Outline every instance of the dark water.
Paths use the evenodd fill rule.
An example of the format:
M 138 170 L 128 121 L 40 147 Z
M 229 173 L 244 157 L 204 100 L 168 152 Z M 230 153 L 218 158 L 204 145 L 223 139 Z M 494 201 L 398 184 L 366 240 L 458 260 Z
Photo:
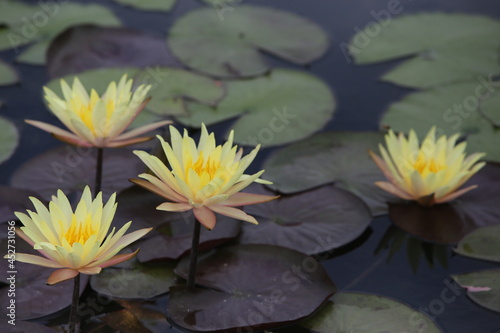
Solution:
M 363 291 L 391 297 L 404 302 L 431 315 L 446 333 L 500 333 L 500 315 L 480 307 L 468 299 L 464 292 L 453 288 L 449 276 L 453 274 L 494 267 L 490 264 L 453 255 L 450 247 L 446 249 L 446 267 L 435 258 L 434 267 L 430 267 L 425 258 L 421 257 L 416 272 L 408 258 L 414 255 L 405 242 L 388 263 L 389 249 L 382 249 L 376 256 L 374 252 L 390 224 L 386 217 L 373 220 L 371 228 L 357 248 L 346 248 L 346 253 L 323 262 L 324 266 L 340 290 Z M 306 17 L 322 26 L 331 36 L 331 48 L 326 56 L 305 69 L 323 79 L 334 89 L 339 104 L 333 121 L 324 126 L 330 130 L 376 130 L 379 117 L 389 104 L 406 94 L 408 90 L 377 81 L 379 77 L 395 63 L 386 63 L 374 66 L 356 66 L 349 62 L 340 46 L 343 42 L 347 43 L 358 28 L 362 28 L 370 21 L 375 21 L 376 13 L 386 9 L 390 1 L 357 0 L 315 0 L 311 1 L 299 0 L 245 0 L 249 3 L 284 9 Z M 0 181 L 6 184 L 17 166 L 31 157 L 59 144 L 44 132 L 30 128 L 23 123 L 23 119 L 50 119 L 41 99 L 41 86 L 48 81 L 45 68 L 26 65 L 15 65 L 23 81 L 20 85 L 0 88 L 0 98 L 6 105 L 0 110 L 1 115 L 13 120 L 21 132 L 21 143 L 11 160 L 1 165 Z M 110 6 L 122 20 L 125 26 L 164 35 L 168 28 L 176 18 L 201 4 L 193 0 L 180 0 L 171 14 L 142 12 L 116 5 L 110 1 L 94 1 Z M 396 16 L 418 12 L 431 11 L 457 12 L 471 14 L 479 14 L 500 18 L 500 2 L 492 0 L 473 1 L 469 0 L 401 0 L 401 13 Z M 10 63 L 16 55 L 14 51 L 0 52 L 0 59 Z M 277 67 L 296 67 L 275 59 L 268 59 Z M 230 9 L 225 15 L 231 15 Z

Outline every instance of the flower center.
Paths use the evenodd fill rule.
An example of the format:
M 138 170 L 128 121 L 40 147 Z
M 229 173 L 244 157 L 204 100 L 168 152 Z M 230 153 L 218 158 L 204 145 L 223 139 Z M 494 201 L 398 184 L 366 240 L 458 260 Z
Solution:
M 418 171 L 421 174 L 436 173 L 447 168 L 445 164 L 438 161 L 433 157 L 427 158 L 424 153 L 421 152 L 420 151 L 416 160 L 413 165 L 414 169 Z
M 83 221 L 77 221 L 76 217 L 77 216 L 73 215 L 70 227 L 67 230 L 62 237 L 71 245 L 78 242 L 83 245 L 92 235 L 97 234 L 98 230 L 96 230 L 95 226 L 92 222 L 91 215 L 87 215 Z

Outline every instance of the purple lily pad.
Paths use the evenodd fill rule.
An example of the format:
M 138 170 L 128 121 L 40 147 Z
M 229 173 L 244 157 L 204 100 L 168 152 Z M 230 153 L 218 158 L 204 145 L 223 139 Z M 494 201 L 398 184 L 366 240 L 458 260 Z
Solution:
M 45 152 L 29 160 L 18 168 L 11 179 L 11 183 L 14 187 L 36 191 L 43 199 L 48 200 L 60 189 L 67 195 L 79 193 L 89 184 L 95 184 L 96 151 L 90 148 L 63 146 Z M 135 176 L 144 170 L 143 164 L 135 158 L 129 149 L 106 149 L 104 153 L 103 176 L 102 189 L 105 197 L 131 186 L 128 179 Z
M 239 241 L 243 244 L 262 244 L 277 245 L 293 249 L 311 255 L 332 250 L 350 242 L 363 233 L 370 223 L 372 218 L 369 208 L 363 201 L 356 196 L 346 191 L 330 186 L 325 186 L 320 188 L 298 194 L 285 196 L 269 202 L 257 205 L 251 205 L 244 208 L 247 213 L 257 218 L 259 225 L 244 224 Z M 268 195 L 275 195 L 275 193 L 260 186 L 255 186 L 249 192 Z
M 309 316 L 325 303 L 336 290 L 335 285 L 319 263 L 314 259 L 296 251 L 277 246 L 265 245 L 239 245 L 221 249 L 200 258 L 196 276 L 196 283 L 200 286 L 189 290 L 184 287 L 171 287 L 170 298 L 167 314 L 169 321 L 187 330 L 205 332 L 240 332 L 244 330 L 258 330 L 271 329 L 294 323 Z M 180 261 L 175 272 L 186 279 L 188 273 L 189 259 Z
M 95 68 L 164 66 L 179 67 L 179 63 L 170 53 L 163 38 L 141 31 L 126 28 L 102 27 L 91 25 L 82 25 L 72 27 L 66 30 L 53 40 L 47 52 L 47 66 L 50 77 L 54 78 L 76 73 Z
M 14 212 L 19 211 L 24 211 L 27 209 L 32 208 L 32 204 L 28 197 L 33 196 L 37 197 L 39 195 L 31 190 L 21 189 L 15 188 L 10 186 L 0 185 L 0 214 L 1 218 L 0 222 L 4 222 L 12 220 L 17 220 L 17 218 L 14 214 Z

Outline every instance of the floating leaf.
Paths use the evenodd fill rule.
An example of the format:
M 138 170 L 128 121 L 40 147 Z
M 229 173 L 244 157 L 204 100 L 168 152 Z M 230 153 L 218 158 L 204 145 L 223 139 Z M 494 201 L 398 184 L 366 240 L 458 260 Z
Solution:
M 295 251 L 276 246 L 264 245 L 240 245 L 221 249 L 209 255 L 201 257 L 198 263 L 196 278 L 197 284 L 210 289 L 194 288 L 189 290 L 183 287 L 171 288 L 167 315 L 171 321 L 184 329 L 205 332 L 239 332 L 243 329 L 252 331 L 272 328 L 290 324 L 308 316 L 321 306 L 335 291 L 335 286 L 319 263 L 312 258 Z M 185 278 L 187 278 L 189 261 L 186 257 L 176 268 L 176 273 Z
M 483 116 L 491 121 L 495 126 L 500 127 L 500 92 L 493 90 L 499 86 L 500 82 L 496 81 L 490 81 L 490 84 L 494 84 L 494 86 L 489 86 L 490 91 L 494 91 L 494 93 L 488 98 L 482 101 L 480 105 L 480 111 Z
M 157 210 L 156 207 L 166 201 L 162 197 L 135 186 L 120 193 L 117 198 L 118 206 L 115 221 L 125 221 L 132 220 L 133 222 L 130 230 L 136 230 L 147 227 L 156 226 L 158 232 L 155 236 L 139 241 L 138 245 L 141 249 L 137 257 L 142 262 L 157 260 L 175 260 L 189 252 L 191 247 L 194 217 L 191 211 L 185 212 L 168 212 Z M 235 238 L 239 233 L 241 222 L 225 216 L 217 216 L 217 227 L 210 231 L 202 228 L 200 236 L 200 251 L 206 251 Z
M 209 8 L 201 8 L 190 12 L 176 21 L 169 31 L 168 42 L 170 48 L 180 61 L 191 68 L 218 77 L 245 77 L 259 75 L 270 69 L 258 51 L 263 51 L 297 64 L 307 64 L 322 56 L 326 52 L 329 43 L 327 35 L 320 27 L 304 18 L 291 13 L 264 7 L 242 5 L 227 15 L 222 16 L 220 11 Z
M 168 292 L 169 288 L 175 284 L 177 278 L 173 271 L 175 264 L 141 264 L 135 258 L 124 267 L 117 268 L 113 267 L 107 268 L 97 275 L 92 276 L 91 281 L 92 288 L 99 293 L 110 297 L 114 297 L 130 299 L 148 299 Z
M 462 239 L 455 250 L 455 252 L 468 257 L 498 262 L 500 263 L 500 225 L 493 226 L 483 227 L 472 232 Z
M 413 202 L 398 204 L 394 203 L 389 205 L 389 215 L 391 220 L 402 229 L 411 234 L 432 242 L 451 244 L 456 244 L 465 236 L 479 227 L 491 225 L 500 224 L 500 207 L 498 203 L 500 199 L 500 164 L 489 163 L 469 180 L 463 187 L 478 185 L 478 188 L 467 193 L 452 202 L 429 207 L 425 207 Z
M 4 162 L 11 157 L 19 143 L 19 136 L 18 131 L 15 125 L 10 121 L 0 116 L 0 163 Z
M 19 82 L 19 78 L 15 70 L 9 65 L 1 61 L 0 62 L 0 86 L 14 84 Z
M 438 333 L 442 332 L 431 319 L 422 313 L 415 310 L 403 303 L 383 296 L 353 292 L 339 292 L 333 296 L 332 301 L 328 302 L 322 309 L 311 318 L 302 323 L 301 325 L 316 332 L 322 333 L 343 332 L 384 333 Z
M 160 115 L 177 115 L 186 114 L 184 99 L 195 100 L 200 103 L 212 105 L 224 96 L 224 87 L 213 80 L 184 70 L 167 67 L 156 66 L 143 69 L 130 67 L 131 68 L 104 68 L 91 70 L 75 75 L 69 75 L 62 78 L 71 84 L 74 77 L 77 76 L 85 87 L 91 87 L 101 94 L 105 91 L 110 81 L 118 81 L 122 75 L 126 73 L 133 79 L 136 86 L 140 84 L 152 84 L 149 94 L 152 98 L 146 107 L 146 112 L 148 110 Z M 60 85 L 60 79 L 54 79 L 46 85 L 57 94 L 62 96 Z
M 94 184 L 95 179 L 96 153 L 95 149 L 69 146 L 63 146 L 45 152 L 29 160 L 19 167 L 12 177 L 11 183 L 14 187 L 33 190 L 40 194 L 41 198 L 48 200 L 60 189 L 67 195 L 79 193 L 89 184 Z M 104 155 L 102 191 L 106 196 L 130 186 L 129 178 L 134 177 L 143 171 L 143 166 L 138 159 L 134 158 L 132 152 L 126 149 L 105 149 Z
M 246 206 L 244 211 L 258 219 L 259 225 L 244 224 L 240 238 L 240 244 L 264 244 L 277 245 L 293 249 L 311 255 L 328 251 L 346 244 L 358 237 L 368 226 L 372 218 L 368 207 L 357 197 L 346 191 L 329 186 L 294 195 L 281 197 L 280 199 L 257 205 Z M 254 186 L 248 192 L 269 195 L 276 194 L 261 187 Z
M 358 32 L 350 42 L 349 49 L 356 62 L 360 64 L 372 63 L 407 57 L 410 58 L 383 76 L 382 80 L 409 87 L 420 88 L 427 88 L 456 81 L 462 81 L 475 78 L 480 75 L 500 74 L 500 66 L 498 62 L 498 36 L 500 32 L 500 22 L 487 17 L 458 14 L 434 13 L 419 13 L 421 14 L 407 15 L 373 24 Z
M 21 53 L 17 59 L 18 61 L 25 62 L 36 65 L 42 65 L 45 61 L 45 55 L 51 40 L 61 32 L 72 26 L 82 24 L 96 24 L 106 26 L 119 26 L 120 22 L 113 12 L 106 7 L 95 4 L 86 5 L 74 3 L 65 3 L 62 5 L 56 2 L 50 2 L 34 5 L 17 4 L 17 1 L 4 1 L 0 11 L 6 15 L 0 15 L 0 21 L 7 25 L 8 32 L 6 32 L 10 43 L 0 44 L 3 49 L 12 48 L 16 50 L 23 45 L 35 43 L 26 50 Z
M 418 137 L 424 137 L 432 126 L 436 126 L 437 135 L 445 134 L 449 135 L 460 133 L 467 137 L 468 147 L 468 152 L 487 152 L 486 159 L 492 161 L 500 161 L 500 154 L 496 142 L 500 142 L 500 131 L 495 131 L 492 124 L 478 112 L 479 105 L 487 96 L 488 91 L 487 83 L 474 82 L 460 83 L 409 94 L 399 101 L 391 105 L 380 121 L 381 127 L 390 126 L 393 130 L 408 133 L 410 129 L 414 129 Z M 483 89 L 478 94 L 478 88 Z
M 272 146 L 295 141 L 306 137 L 322 128 L 332 117 L 336 104 L 334 96 L 327 85 L 317 78 L 302 72 L 276 69 L 267 76 L 250 80 L 234 81 L 227 82 L 227 95 L 215 108 L 193 103 L 188 104 L 189 117 L 175 117 L 179 122 L 185 125 L 199 128 L 202 122 L 209 125 L 241 115 L 232 126 L 235 132 L 235 141 L 241 144 L 253 146 L 260 144 L 264 146 Z
M 453 275 L 451 276 L 458 284 L 467 289 L 467 295 L 476 303 L 486 308 L 496 312 L 500 312 L 500 269 L 493 269 L 491 270 L 485 270 L 477 272 Z
M 167 49 L 164 39 L 142 31 L 125 28 L 101 27 L 90 25 L 82 25 L 69 28 L 53 40 L 47 52 L 47 64 L 49 75 L 53 77 L 59 77 L 80 72 L 91 69 L 106 67 L 149 67 L 149 71 L 153 73 L 158 66 L 167 66 L 178 67 L 179 64 Z
M 224 9 L 222 8 L 229 7 L 233 7 L 242 3 L 244 1 L 242 0 L 201 0 L 202 2 L 214 7 Z M 230 11 L 233 11 L 229 9 L 227 9 Z
M 27 209 L 32 209 L 33 205 L 29 199 L 29 195 L 30 196 L 38 197 L 38 194 L 30 190 L 22 189 L 15 188 L 10 186 L 0 185 L 0 222 L 4 222 L 12 220 L 17 220 L 17 218 L 14 214 L 14 212 L 19 211 L 24 211 Z
M 352 192 L 366 202 L 375 216 L 387 213 L 387 201 L 394 198 L 374 185 L 375 181 L 386 179 L 367 154 L 368 148 L 378 152 L 378 143 L 383 142 L 383 134 L 376 132 L 329 132 L 318 134 L 310 138 L 289 146 L 277 152 L 268 159 L 263 167 L 266 171 L 265 178 L 273 182 L 272 187 L 283 193 L 292 193 L 301 191 L 334 182 L 335 186 Z
M 175 4 L 177 0 L 150 0 L 146 1 L 136 0 L 114 0 L 115 2 L 138 9 L 148 11 L 158 11 L 169 12 Z

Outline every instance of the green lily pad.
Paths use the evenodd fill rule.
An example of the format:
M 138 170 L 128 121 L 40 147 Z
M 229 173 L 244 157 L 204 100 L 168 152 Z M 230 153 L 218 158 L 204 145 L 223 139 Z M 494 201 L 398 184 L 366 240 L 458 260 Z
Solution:
M 47 68 L 49 75 L 53 78 L 77 73 L 96 68 L 123 67 L 144 67 L 147 72 L 154 74 L 159 66 L 166 66 L 179 67 L 180 65 L 170 53 L 167 48 L 163 38 L 141 31 L 127 28 L 107 27 L 100 27 L 92 25 L 81 25 L 67 29 L 53 40 L 47 52 Z M 157 76 L 162 79 L 165 76 Z
M 499 86 L 500 86 L 500 82 L 496 81 L 489 81 L 496 86 L 490 88 L 494 91 L 494 93 L 485 100 L 482 101 L 480 107 L 480 111 L 482 115 L 493 123 L 496 127 L 500 127 L 500 92 L 493 90 Z
M 227 95 L 215 108 L 193 103 L 188 104 L 189 117 L 176 117 L 177 121 L 184 125 L 199 128 L 202 122 L 209 125 L 235 117 L 240 116 L 231 127 L 235 132 L 235 142 L 245 145 L 255 146 L 259 144 L 270 146 L 292 142 L 304 138 L 321 129 L 332 117 L 336 104 L 335 98 L 327 85 L 317 78 L 305 73 L 296 71 L 276 69 L 267 76 L 248 80 L 226 82 Z
M 177 0 L 150 0 L 146 1 L 136 0 L 112 0 L 123 5 L 132 7 L 138 9 L 148 11 L 158 11 L 169 12 L 175 4 Z
M 201 0 L 202 2 L 207 4 L 208 5 L 213 6 L 217 8 L 222 8 L 226 6 L 235 6 L 240 4 L 244 1 L 242 0 Z
M 191 247 L 194 217 L 191 211 L 183 212 L 168 212 L 157 210 L 156 207 L 165 201 L 165 199 L 144 189 L 134 186 L 121 192 L 117 197 L 118 206 L 113 224 L 116 222 L 118 227 L 126 221 L 133 220 L 130 231 L 153 226 L 157 228 L 148 238 L 138 241 L 138 245 L 141 249 L 137 257 L 140 262 L 175 260 L 189 252 Z M 212 231 L 202 228 L 200 235 L 200 251 L 207 251 L 231 240 L 238 236 L 240 229 L 241 222 L 225 216 L 217 215 L 217 226 Z
M 200 75 L 195 74 L 185 70 L 167 67 L 157 66 L 143 69 L 130 67 L 131 68 L 103 68 L 90 70 L 82 73 L 70 75 L 63 77 L 67 82 L 71 83 L 74 77 L 78 77 L 85 87 L 91 87 L 101 94 L 103 93 L 111 81 L 118 81 L 122 75 L 126 73 L 133 79 L 136 86 L 140 84 L 150 84 L 152 87 L 149 94 L 152 98 L 145 109 L 161 116 L 186 114 L 185 105 L 185 99 L 190 100 L 195 100 L 200 103 L 211 105 L 215 104 L 224 96 L 225 90 L 223 85 L 213 80 Z M 60 79 L 53 79 L 46 85 L 57 94 L 62 97 L 60 83 Z
M 500 131 L 494 129 L 492 124 L 477 111 L 481 102 L 489 98 L 488 89 L 493 89 L 489 83 L 473 82 L 466 82 L 440 87 L 421 92 L 411 93 L 398 102 L 392 104 L 382 117 L 380 123 L 381 127 L 390 127 L 395 130 L 408 133 L 410 129 L 414 129 L 418 137 L 423 138 L 433 125 L 437 127 L 436 132 L 438 136 L 444 134 L 449 135 L 460 133 L 467 138 L 468 145 L 467 152 L 486 152 L 485 160 L 500 161 L 500 154 L 496 142 L 500 142 Z
M 475 272 L 462 274 L 452 275 L 452 277 L 458 284 L 467 289 L 467 295 L 476 303 L 490 310 L 500 313 L 500 269 L 493 269 L 491 270 L 486 270 Z
M 456 253 L 473 258 L 498 262 L 500 263 L 500 225 L 494 225 L 480 228 L 469 234 L 460 241 L 455 251 Z
M 265 178 L 273 182 L 270 186 L 282 193 L 294 193 L 330 183 L 334 183 L 338 187 L 351 192 L 365 201 L 370 208 L 373 215 L 381 215 L 387 212 L 387 201 L 395 198 L 374 185 L 375 181 L 386 179 L 368 155 L 368 149 L 378 152 L 378 143 L 383 142 L 383 134 L 376 132 L 328 132 L 318 134 L 310 138 L 289 146 L 273 154 L 265 163 L 263 167 L 266 171 Z
M 218 77 L 244 77 L 260 75 L 268 71 L 269 67 L 262 57 L 259 51 L 263 51 L 297 64 L 308 64 L 322 56 L 327 50 L 329 42 L 327 35 L 320 27 L 306 19 L 294 14 L 270 8 L 246 5 L 242 5 L 228 15 L 220 16 L 219 12 L 209 7 L 201 8 L 190 12 L 176 21 L 169 31 L 168 42 L 170 48 L 180 61 L 189 67 L 201 72 Z
M 224 248 L 199 258 L 195 282 L 202 287 L 189 289 L 182 287 L 171 288 L 167 316 L 170 322 L 190 331 L 209 332 L 240 332 L 244 330 L 251 331 L 276 328 L 285 325 L 292 324 L 310 315 L 329 299 L 336 289 L 332 281 L 319 263 L 314 259 L 296 251 L 277 246 L 265 245 L 241 245 Z M 185 279 L 188 274 L 189 258 L 184 258 L 174 271 Z
M 170 287 L 175 285 L 177 278 L 173 271 L 175 265 L 163 263 L 159 264 L 141 264 L 136 259 L 132 259 L 126 267 L 110 267 L 103 270 L 100 274 L 92 276 L 90 284 L 94 290 L 101 294 L 111 297 L 115 297 L 129 299 L 148 299 L 168 292 Z
M 408 87 L 419 88 L 427 88 L 452 82 L 474 79 L 479 75 L 500 74 L 500 66 L 498 62 L 498 36 L 500 32 L 500 22 L 487 17 L 461 14 L 429 13 L 411 14 L 373 24 L 358 32 L 352 39 L 349 46 L 349 50 L 357 63 L 364 64 L 403 58 L 410 58 L 383 76 L 382 80 Z
M 427 207 L 422 206 L 414 202 L 404 203 L 390 203 L 389 208 L 389 216 L 393 223 L 407 232 L 418 237 L 432 242 L 450 244 L 456 244 L 468 234 L 480 227 L 500 224 L 500 207 L 498 203 L 500 199 L 500 163 L 489 163 L 462 186 L 478 185 L 478 188 L 468 192 L 451 202 Z
M 10 158 L 19 144 L 19 134 L 17 129 L 15 125 L 10 121 L 5 118 L 0 117 L 0 163 L 4 162 Z
M 96 151 L 91 148 L 87 148 L 68 146 L 63 146 L 45 152 L 27 161 L 14 172 L 11 181 L 12 186 L 22 189 L 30 189 L 40 194 L 40 199 L 49 200 L 60 189 L 67 195 L 81 192 L 87 184 L 93 185 L 95 181 Z M 102 190 L 106 197 L 131 185 L 128 179 L 134 177 L 143 171 L 144 167 L 140 160 L 135 159 L 129 149 L 105 149 L 104 156 Z
M 17 72 L 9 65 L 1 61 L 0 62 L 0 86 L 9 85 L 17 83 L 20 81 Z
M 8 30 L 3 34 L 7 36 L 9 43 L 0 44 L 1 49 L 14 48 L 16 51 L 20 46 L 35 43 L 19 55 L 17 60 L 35 65 L 44 65 L 46 52 L 51 40 L 60 33 L 71 26 L 82 24 L 93 24 L 107 26 L 120 26 L 120 22 L 110 9 L 96 4 L 85 5 L 76 3 L 68 3 L 60 4 L 56 2 L 49 2 L 38 5 L 32 5 L 18 4 L 17 1 L 4 1 L 1 10 L 4 15 L 0 16 L 0 23 L 2 22 L 6 25 Z M 15 12 L 20 15 L 14 15 Z
M 325 186 L 320 188 L 298 194 L 287 196 L 262 204 L 246 206 L 244 211 L 255 217 L 259 221 L 259 225 L 243 224 L 242 232 L 239 239 L 241 244 L 262 244 L 277 245 L 293 249 L 311 255 L 327 252 L 346 244 L 357 238 L 370 224 L 372 217 L 368 208 L 361 199 L 346 191 L 329 186 Z M 269 195 L 277 195 L 261 186 L 251 187 L 248 192 Z
M 401 302 L 383 296 L 353 292 L 339 292 L 333 296 L 332 300 L 325 305 L 322 309 L 311 318 L 300 325 L 319 333 L 345 332 L 374 333 L 438 333 L 442 332 L 430 318 L 422 313 Z

